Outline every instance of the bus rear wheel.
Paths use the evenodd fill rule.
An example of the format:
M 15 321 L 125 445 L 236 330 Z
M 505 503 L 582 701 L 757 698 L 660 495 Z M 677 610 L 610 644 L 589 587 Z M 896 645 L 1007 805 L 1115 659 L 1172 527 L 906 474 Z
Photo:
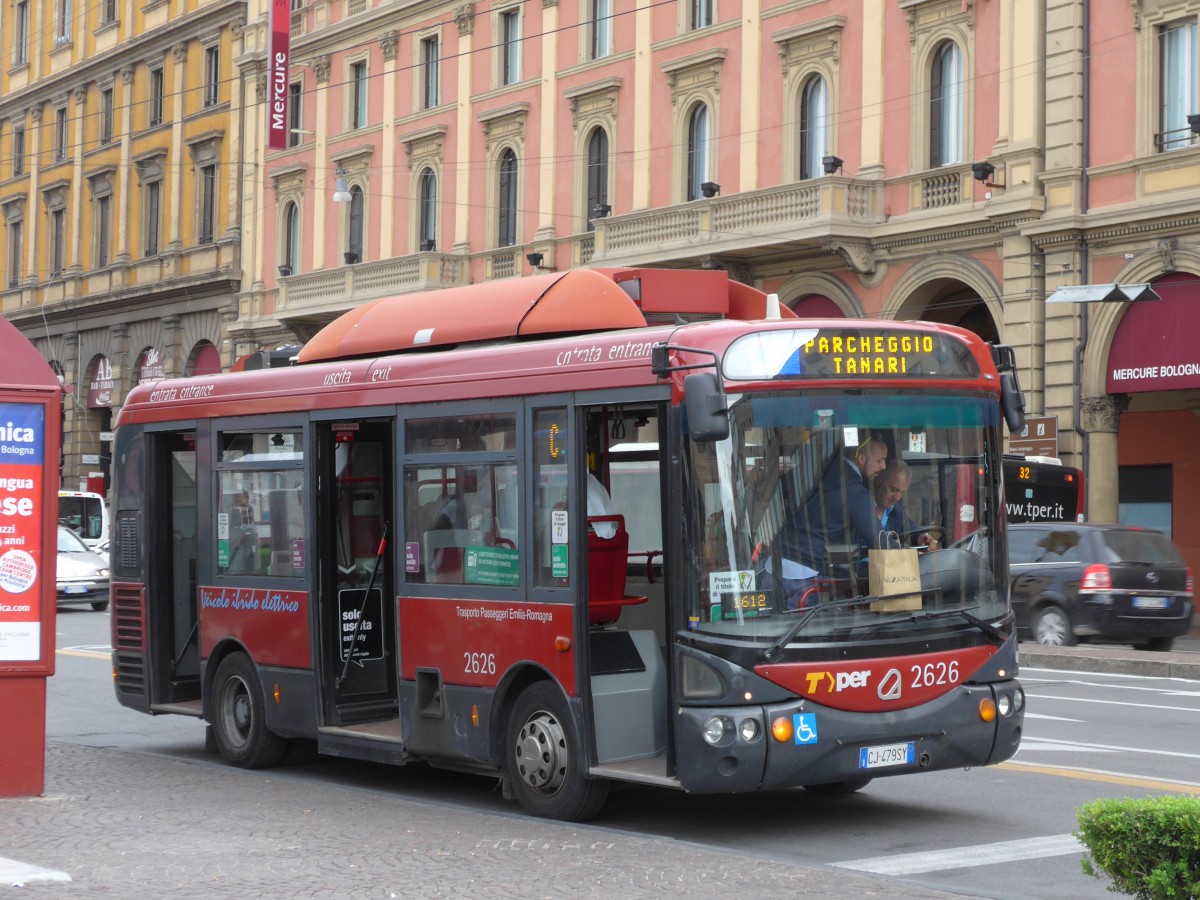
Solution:
M 287 747 L 286 740 L 267 729 L 265 707 L 261 685 L 253 665 L 244 653 L 234 653 L 224 658 L 217 670 L 213 708 L 213 728 L 215 741 L 221 756 L 231 764 L 248 769 L 272 767 L 280 762 Z
M 531 815 L 570 821 L 583 821 L 596 815 L 606 801 L 610 786 L 607 781 L 586 778 L 580 769 L 580 760 L 576 751 L 579 746 L 573 719 L 566 701 L 555 686 L 546 682 L 539 682 L 525 689 L 514 704 L 508 721 L 505 765 L 511 788 L 522 807 Z

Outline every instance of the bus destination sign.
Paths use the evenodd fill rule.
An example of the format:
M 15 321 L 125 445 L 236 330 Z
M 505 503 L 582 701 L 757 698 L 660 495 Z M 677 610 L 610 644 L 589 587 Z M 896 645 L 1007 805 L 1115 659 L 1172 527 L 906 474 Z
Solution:
M 837 327 L 833 328 L 777 330 L 747 335 L 735 341 L 725 355 L 724 366 L 725 377 L 735 380 L 868 377 L 932 378 L 971 378 L 980 374 L 978 365 L 964 343 L 947 334 L 884 328 Z

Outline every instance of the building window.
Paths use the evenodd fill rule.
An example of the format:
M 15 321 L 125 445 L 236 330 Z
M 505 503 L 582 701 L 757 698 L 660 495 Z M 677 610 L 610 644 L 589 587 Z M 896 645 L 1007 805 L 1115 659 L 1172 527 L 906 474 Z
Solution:
M 690 0 L 690 26 L 692 30 L 706 27 L 713 24 L 713 0 Z
M 293 202 L 289 202 L 286 207 L 285 216 L 283 262 L 288 274 L 294 274 L 298 272 L 299 263 L 300 237 L 299 214 L 297 205 Z
M 205 107 L 216 105 L 219 101 L 220 73 L 219 46 L 214 45 L 205 48 L 204 55 L 204 98 L 203 102 Z
M 689 119 L 687 143 L 687 174 L 686 199 L 690 201 L 702 197 L 701 185 L 709 180 L 709 141 L 710 137 L 708 107 L 702 103 L 694 108 Z
M 1121 524 L 1160 530 L 1170 537 L 1172 533 L 1174 488 L 1173 481 L 1173 465 L 1119 466 L 1118 485 L 1119 505 L 1118 520 Z
M 56 278 L 61 277 L 63 271 L 65 210 L 60 208 L 50 211 L 50 259 L 51 267 L 50 278 Z
M 156 256 L 159 250 L 160 206 L 161 182 L 155 181 L 145 184 L 145 223 L 144 232 L 146 257 Z
M 426 168 L 421 175 L 420 186 L 419 230 L 420 242 L 420 251 L 431 251 L 436 249 L 437 227 L 437 179 L 432 169 Z
M 207 165 L 200 168 L 199 173 L 200 179 L 200 225 L 198 239 L 199 243 L 203 244 L 212 243 L 214 239 L 215 227 L 215 213 L 216 165 Z
M 22 221 L 16 220 L 8 223 L 8 250 L 7 259 L 8 263 L 7 284 L 9 288 L 19 287 L 20 279 L 22 252 Z
M 302 141 L 302 107 L 303 91 L 301 82 L 294 82 L 289 84 L 288 103 L 288 113 L 289 127 L 287 141 L 288 147 L 294 147 L 300 145 Z
M 148 116 L 148 127 L 155 127 L 162 124 L 163 118 L 164 88 L 164 71 L 160 66 L 150 70 L 150 90 Z
M 1200 111 L 1196 106 L 1197 66 L 1197 26 L 1195 21 L 1164 26 L 1159 29 L 1161 63 L 1159 129 L 1156 142 L 1160 150 L 1165 151 L 1191 146 L 1195 139 L 1186 116 Z
M 962 117 L 963 113 L 962 72 L 962 55 L 957 45 L 950 40 L 942 44 L 934 54 L 931 71 L 930 94 L 930 168 L 957 163 L 962 160 Z
M 101 91 L 100 143 L 104 145 L 110 143 L 113 138 L 114 110 L 114 94 L 112 88 L 106 88 Z
M 359 129 L 365 127 L 367 123 L 367 65 L 364 61 L 351 64 L 351 129 Z
M 587 179 L 586 214 L 588 231 L 594 230 L 593 218 L 603 217 L 608 211 L 608 192 L 609 142 L 607 133 L 602 127 L 596 127 L 590 136 L 587 147 Z
M 360 262 L 363 258 L 364 206 L 364 195 L 362 189 L 357 185 L 351 188 L 351 198 L 349 216 L 349 232 L 348 249 L 346 263 Z
M 23 124 L 21 125 L 15 125 L 13 131 L 12 164 L 12 175 L 15 177 L 23 174 L 25 170 L 25 129 Z
M 95 268 L 101 268 L 107 266 L 109 262 L 111 226 L 111 196 L 107 195 L 96 198 L 95 205 L 96 220 L 95 224 L 96 238 L 96 245 Z
M 440 51 L 439 37 L 435 36 L 421 40 L 420 44 L 421 56 L 421 108 L 426 109 L 435 107 L 439 104 L 440 75 L 439 71 Z
M 800 179 L 809 179 L 817 177 L 823 173 L 822 158 L 826 151 L 827 96 L 826 83 L 820 75 L 814 75 L 805 82 L 800 99 Z
M 28 63 L 29 13 L 28 0 L 17 0 L 14 11 L 14 34 L 13 65 L 17 67 Z
M 518 8 L 501 12 L 499 19 L 501 36 L 501 84 L 506 85 L 515 83 L 520 80 L 520 15 Z
M 516 244 L 517 207 L 517 161 L 515 153 L 510 149 L 505 149 L 500 157 L 498 170 L 497 225 L 497 245 L 501 247 L 510 246 Z
M 103 0 L 101 7 L 101 24 L 112 24 L 116 19 L 116 0 Z
M 612 53 L 612 0 L 591 0 L 591 40 L 590 55 L 592 59 L 602 58 Z
M 72 21 L 72 13 L 71 0 L 57 0 L 55 7 L 56 20 L 55 25 L 55 45 L 62 45 L 70 42 L 70 28 Z
M 61 107 L 56 110 L 54 129 L 54 158 L 57 163 L 67 159 L 68 134 L 68 126 L 67 111 L 65 107 Z

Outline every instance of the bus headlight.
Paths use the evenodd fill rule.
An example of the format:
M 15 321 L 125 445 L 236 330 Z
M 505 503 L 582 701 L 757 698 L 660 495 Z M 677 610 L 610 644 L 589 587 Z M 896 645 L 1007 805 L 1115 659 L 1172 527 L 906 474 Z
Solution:
M 997 706 L 999 713 L 1002 717 L 1006 717 L 1012 712 L 1012 702 L 1010 698 L 1007 694 L 1001 694 L 997 700 Z
M 725 733 L 725 725 L 723 719 L 718 716 L 711 716 L 705 721 L 702 733 L 704 740 L 712 746 L 716 746 L 723 740 Z
M 1024 696 L 1022 688 L 1017 688 L 1014 692 L 1014 711 L 1019 712 L 1023 709 L 1024 701 Z
M 743 741 L 748 742 L 753 742 L 758 738 L 760 731 L 759 721 L 748 718 L 741 721 L 739 728 L 740 735 Z

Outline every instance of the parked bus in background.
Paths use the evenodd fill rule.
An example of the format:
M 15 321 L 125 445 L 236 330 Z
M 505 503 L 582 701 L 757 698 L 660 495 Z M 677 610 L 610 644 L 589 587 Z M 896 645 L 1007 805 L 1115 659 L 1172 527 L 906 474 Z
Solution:
M 98 493 L 60 490 L 58 494 L 59 512 L 59 524 L 66 526 L 78 535 L 89 548 L 101 553 L 106 553 L 108 549 L 109 531 L 107 511 L 104 497 Z
M 1065 466 L 1057 458 L 1004 455 L 1003 463 L 1005 507 L 1008 523 L 1052 521 L 1084 522 L 1084 505 L 1083 472 L 1077 468 Z
M 961 329 L 930 323 L 800 320 L 766 296 L 716 271 L 578 270 L 371 301 L 325 326 L 299 352 L 294 367 L 144 384 L 131 392 L 116 425 L 112 620 L 115 691 L 121 703 L 144 712 L 202 716 L 225 759 L 246 768 L 277 764 L 291 738 L 310 738 L 326 754 L 399 764 L 413 760 L 500 777 L 504 792 L 533 814 L 578 821 L 598 813 L 612 782 L 635 782 L 709 794 L 801 786 L 826 795 L 855 791 L 874 777 L 994 764 L 1016 753 L 1023 720 L 1001 501 L 1002 420 L 1019 429 L 1023 417 L 1010 354 Z M 897 551 L 911 568 L 908 596 L 868 587 L 883 558 L 852 542 L 828 545 L 797 606 L 776 577 L 794 575 L 784 536 L 837 516 L 847 458 L 872 441 L 916 470 L 909 517 L 927 531 L 979 533 L 976 550 Z M 609 494 L 609 513 L 588 512 L 589 475 Z

